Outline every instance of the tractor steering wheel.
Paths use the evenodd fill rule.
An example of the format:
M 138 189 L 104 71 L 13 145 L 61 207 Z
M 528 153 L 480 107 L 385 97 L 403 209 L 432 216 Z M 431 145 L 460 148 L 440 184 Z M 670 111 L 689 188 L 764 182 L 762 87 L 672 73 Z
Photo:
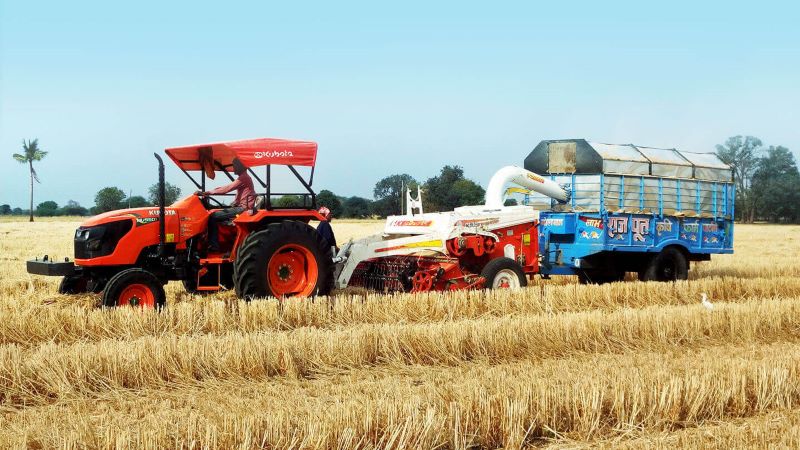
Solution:
M 209 195 L 203 195 L 203 193 L 199 192 L 195 194 L 199 197 L 200 197 L 201 201 L 206 209 L 211 209 L 211 205 L 210 202 L 213 202 L 221 208 L 225 208 L 226 206 L 216 199 L 212 197 Z

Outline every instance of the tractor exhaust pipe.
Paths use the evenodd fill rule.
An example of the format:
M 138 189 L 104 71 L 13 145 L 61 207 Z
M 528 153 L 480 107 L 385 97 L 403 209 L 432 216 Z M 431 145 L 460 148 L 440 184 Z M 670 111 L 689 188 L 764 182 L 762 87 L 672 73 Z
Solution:
M 164 164 L 162 158 L 156 153 L 153 154 L 158 161 L 159 168 L 158 169 L 159 174 L 158 179 L 158 192 L 159 222 L 159 243 L 158 250 L 159 256 L 163 257 L 165 254 L 165 183 Z

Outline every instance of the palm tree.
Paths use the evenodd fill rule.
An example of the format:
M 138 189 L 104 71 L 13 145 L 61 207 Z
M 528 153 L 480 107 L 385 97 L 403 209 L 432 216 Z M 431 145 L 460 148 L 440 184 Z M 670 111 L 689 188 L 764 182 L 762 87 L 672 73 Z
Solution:
M 46 156 L 48 152 L 40 150 L 38 146 L 38 139 L 37 139 L 27 141 L 23 140 L 23 154 L 14 153 L 13 156 L 14 159 L 21 163 L 28 163 L 31 178 L 30 183 L 30 216 L 29 221 L 33 223 L 33 192 L 34 180 L 40 183 L 38 176 L 33 167 L 33 162 L 42 160 Z

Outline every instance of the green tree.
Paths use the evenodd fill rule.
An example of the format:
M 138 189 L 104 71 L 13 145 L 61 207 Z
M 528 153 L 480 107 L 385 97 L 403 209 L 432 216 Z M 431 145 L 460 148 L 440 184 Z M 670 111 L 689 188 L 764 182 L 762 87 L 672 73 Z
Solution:
M 800 175 L 793 154 L 788 148 L 781 146 L 771 146 L 767 149 L 766 156 L 758 159 L 758 168 L 753 172 L 751 189 L 753 200 L 758 206 L 758 215 L 772 222 L 781 222 L 785 221 L 796 222 L 800 214 L 799 206 L 800 200 Z
M 759 163 L 759 155 L 762 150 L 762 141 L 755 137 L 737 135 L 726 140 L 725 145 L 716 145 L 716 155 L 724 162 L 733 168 L 736 191 L 735 210 L 740 213 L 741 220 L 747 222 L 753 222 L 756 209 L 755 199 L 751 191 L 752 178 Z
M 286 208 L 291 207 L 300 208 L 304 206 L 304 197 L 299 195 L 283 195 L 277 199 L 273 202 L 273 206 L 278 207 L 282 207 Z
M 355 218 L 366 218 L 370 216 L 372 203 L 369 199 L 355 196 L 347 198 L 342 205 L 343 208 L 342 217 Z
M 127 203 L 129 208 L 139 208 L 143 207 L 152 206 L 152 204 L 147 201 L 148 200 L 141 196 L 132 196 L 127 199 Z
M 473 181 L 465 178 L 461 167 L 447 165 L 442 168 L 440 174 L 427 180 L 424 186 L 424 197 L 423 202 L 427 204 L 425 209 L 431 211 L 450 211 L 457 207 L 468 205 L 475 205 L 483 203 L 485 192 L 483 188 Z
M 125 197 L 124 191 L 116 187 L 105 187 L 96 193 L 95 200 L 96 206 L 94 210 L 97 213 L 101 213 L 121 209 L 128 205 L 124 203 Z
M 416 190 L 417 182 L 412 176 L 406 174 L 395 174 L 384 178 L 377 182 L 374 188 L 373 193 L 375 201 L 373 205 L 373 209 L 376 214 L 381 216 L 385 216 L 397 214 L 402 214 L 405 201 L 405 189 L 410 187 L 412 190 Z
M 180 198 L 181 194 L 181 189 L 178 187 L 168 182 L 165 182 L 165 205 L 169 206 L 176 202 Z M 148 199 L 151 205 L 158 205 L 158 182 L 149 187 L 148 192 Z
M 46 201 L 37 205 L 36 214 L 42 217 L 50 217 L 58 215 L 59 209 L 57 203 L 53 201 Z
M 505 206 L 516 206 L 519 204 L 517 200 L 513 198 L 509 198 L 505 200 L 504 205 Z
M 87 208 L 81 206 L 78 202 L 73 200 L 69 200 L 65 206 L 61 208 L 61 214 L 68 216 L 83 216 L 88 215 L 89 212 Z
M 12 211 L 11 207 L 7 204 L 2 204 L 4 205 L 0 205 L 0 215 L 10 215 Z
M 342 205 L 342 201 L 334 193 L 329 190 L 323 190 L 325 189 L 319 191 L 316 196 L 317 206 L 324 206 L 331 210 L 332 215 L 335 217 L 341 217 L 343 212 Z
M 40 183 L 38 176 L 33 166 L 33 161 L 40 161 L 49 153 L 38 148 L 38 139 L 32 139 L 27 141 L 23 140 L 23 154 L 13 153 L 13 158 L 19 162 L 24 164 L 27 163 L 29 168 L 30 174 L 30 214 L 29 221 L 34 222 L 33 213 L 33 192 L 34 180 L 38 183 Z

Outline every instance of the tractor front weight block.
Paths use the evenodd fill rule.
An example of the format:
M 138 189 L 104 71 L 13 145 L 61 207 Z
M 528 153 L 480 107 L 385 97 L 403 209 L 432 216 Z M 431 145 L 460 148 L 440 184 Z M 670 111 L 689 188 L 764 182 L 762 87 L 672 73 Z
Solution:
M 42 260 L 36 259 L 27 261 L 27 272 L 31 274 L 49 276 L 67 276 L 75 273 L 75 266 L 73 262 L 67 260 L 60 262 L 51 261 L 46 255 Z

